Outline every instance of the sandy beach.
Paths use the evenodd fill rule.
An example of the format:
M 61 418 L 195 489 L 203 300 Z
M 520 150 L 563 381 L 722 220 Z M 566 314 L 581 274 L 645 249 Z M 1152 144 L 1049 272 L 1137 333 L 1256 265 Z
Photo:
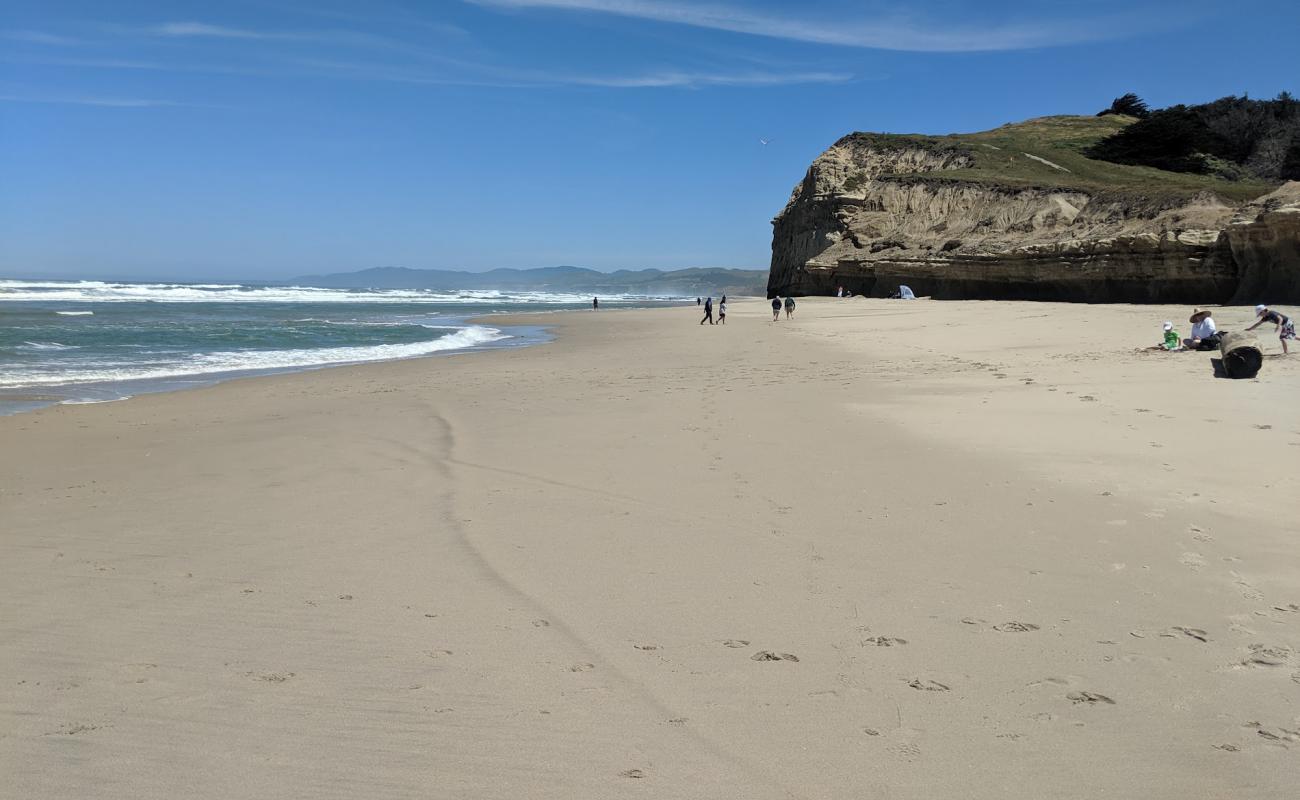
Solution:
M 1151 353 L 1168 317 L 1186 334 L 1188 308 L 804 298 L 793 319 L 773 324 L 764 300 L 731 302 L 726 327 L 700 327 L 695 307 L 533 316 L 557 335 L 548 345 L 231 381 L 211 388 L 0 417 L 0 796 L 15 798 L 1200 798 L 1290 797 L 1300 777 L 1300 405 L 1300 354 L 1268 358 L 1256 381 L 1217 379 L 1209 353 Z M 1240 329 L 1254 319 L 1250 308 L 1215 309 L 1219 328 Z M 1268 325 L 1259 336 L 1269 354 L 1281 352 Z

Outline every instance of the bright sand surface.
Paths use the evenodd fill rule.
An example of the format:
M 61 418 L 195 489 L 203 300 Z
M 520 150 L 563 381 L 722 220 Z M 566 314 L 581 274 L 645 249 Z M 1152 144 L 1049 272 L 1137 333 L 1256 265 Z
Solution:
M 1188 309 L 1010 303 L 803 299 L 793 320 L 772 324 L 765 302 L 734 302 L 726 328 L 698 327 L 696 308 L 549 315 L 559 339 L 539 347 L 240 380 L 207 389 L 0 418 L 0 796 L 8 798 L 1272 798 L 1294 796 L 1300 777 L 1300 355 L 1268 359 L 1258 381 L 1216 379 L 1208 353 L 1142 353 L 1171 316 L 1185 334 Z M 1220 328 L 1241 328 L 1249 309 L 1220 309 Z

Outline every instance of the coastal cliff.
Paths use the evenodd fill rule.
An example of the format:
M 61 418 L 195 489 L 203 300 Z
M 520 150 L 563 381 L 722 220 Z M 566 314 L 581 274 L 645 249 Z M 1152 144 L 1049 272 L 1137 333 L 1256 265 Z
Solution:
M 859 295 L 886 296 L 905 283 L 921 294 L 942 298 L 1034 299 L 1097 302 L 1296 302 L 1300 297 L 1300 184 L 1229 180 L 1093 160 L 1082 151 L 1133 122 L 1132 117 L 1044 117 L 982 133 L 941 137 L 857 133 L 844 137 L 816 159 L 775 221 L 768 294 L 833 294 L 841 286 Z

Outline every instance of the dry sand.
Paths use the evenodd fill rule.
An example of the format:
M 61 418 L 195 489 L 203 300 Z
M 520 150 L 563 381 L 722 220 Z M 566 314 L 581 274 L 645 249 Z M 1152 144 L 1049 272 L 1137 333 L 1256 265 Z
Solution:
M 764 302 L 734 302 L 726 328 L 700 328 L 694 308 L 549 316 L 559 340 L 540 347 L 242 380 L 202 390 L 0 418 L 0 796 L 16 798 L 1093 798 L 1291 797 L 1300 778 L 1300 551 L 1297 547 L 1300 355 L 1269 359 L 1258 381 L 1216 379 L 1208 355 L 1139 352 L 1180 309 L 974 302 L 807 300 L 792 321 L 772 324 Z M 1249 309 L 1222 309 L 1220 327 L 1241 327 Z

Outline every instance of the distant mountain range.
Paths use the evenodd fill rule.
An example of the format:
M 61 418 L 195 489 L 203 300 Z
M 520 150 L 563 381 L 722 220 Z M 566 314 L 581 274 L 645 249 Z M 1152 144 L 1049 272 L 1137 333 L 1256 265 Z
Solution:
M 559 266 L 533 269 L 503 268 L 482 272 L 381 267 L 345 273 L 300 276 L 288 282 L 292 284 L 331 288 L 467 290 L 474 289 L 493 290 L 537 291 L 591 294 L 636 294 L 654 296 L 685 296 L 729 294 L 736 295 L 764 295 L 768 274 L 766 270 L 699 268 L 665 271 L 654 269 L 617 271 L 608 273 L 574 266 Z

